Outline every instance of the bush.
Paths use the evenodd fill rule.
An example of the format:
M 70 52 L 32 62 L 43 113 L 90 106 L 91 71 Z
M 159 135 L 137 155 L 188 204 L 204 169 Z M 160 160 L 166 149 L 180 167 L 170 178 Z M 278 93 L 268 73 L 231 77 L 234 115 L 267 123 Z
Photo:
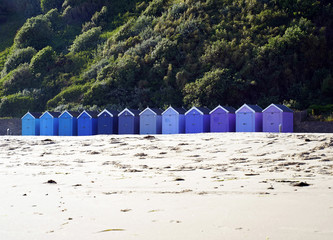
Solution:
M 26 112 L 35 110 L 34 105 L 34 100 L 33 98 L 28 96 L 24 96 L 21 94 L 14 94 L 1 98 L 0 107 L 0 117 L 22 117 Z
M 60 9 L 61 9 L 62 5 L 64 0 L 40 0 L 41 4 L 41 8 L 44 13 L 48 12 L 50 10 L 55 8 Z
M 33 79 L 34 79 L 32 74 L 27 63 L 25 63 L 13 71 L 5 77 L 3 84 L 4 92 L 7 94 L 12 94 L 17 92 L 26 88 L 30 88 L 34 85 L 33 83 Z
M 3 77 L 11 71 L 18 67 L 21 64 L 25 63 L 29 63 L 34 55 L 36 54 L 36 50 L 34 48 L 30 47 L 27 48 L 15 50 L 7 59 L 7 60 L 4 65 L 4 67 L 2 71 L 2 77 Z
M 41 50 L 33 57 L 31 61 L 30 66 L 34 74 L 40 73 L 44 74 L 49 72 L 51 68 L 55 67 L 54 66 L 56 53 L 53 51 L 52 47 L 48 46 Z
M 82 33 L 81 35 L 77 36 L 72 45 L 70 48 L 70 51 L 73 52 L 86 51 L 91 49 L 97 46 L 99 42 L 100 39 L 101 29 L 100 27 L 96 27 L 91 29 L 86 32 Z
M 37 50 L 39 50 L 43 48 L 48 45 L 49 41 L 52 39 L 53 33 L 51 27 L 50 28 L 51 24 L 44 16 L 40 15 L 41 16 L 34 17 L 27 20 L 22 27 L 18 32 L 15 37 L 14 41 L 16 48 L 26 48 L 30 46 L 36 49 Z

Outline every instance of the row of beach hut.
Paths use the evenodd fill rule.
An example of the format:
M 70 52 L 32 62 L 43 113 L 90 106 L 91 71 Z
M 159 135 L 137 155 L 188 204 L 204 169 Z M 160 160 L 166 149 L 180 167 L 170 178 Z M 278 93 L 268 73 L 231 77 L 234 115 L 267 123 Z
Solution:
M 22 135 L 67 136 L 81 136 L 101 134 L 168 134 L 191 133 L 218 132 L 293 132 L 293 111 L 284 105 L 272 104 L 263 110 L 259 106 L 245 104 L 237 110 L 232 107 L 226 106 L 218 106 L 211 111 L 207 108 L 201 107 L 193 107 L 187 111 L 183 108 L 178 108 L 170 107 L 163 112 L 162 110 L 148 107 L 142 111 L 126 108 L 120 112 L 109 109 L 105 109 L 100 113 L 93 111 L 84 111 L 80 113 L 65 110 L 63 113 L 46 111 L 44 114 L 28 112 L 22 118 Z

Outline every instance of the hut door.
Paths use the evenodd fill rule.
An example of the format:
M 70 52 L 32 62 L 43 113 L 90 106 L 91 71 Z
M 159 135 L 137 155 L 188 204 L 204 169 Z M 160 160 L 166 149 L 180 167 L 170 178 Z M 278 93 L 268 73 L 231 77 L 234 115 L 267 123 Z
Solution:
M 25 135 L 35 135 L 34 130 L 34 124 L 35 124 L 33 119 L 29 118 L 25 118 L 24 120 L 23 118 L 22 125 L 23 127 L 24 125 L 24 131 Z
M 177 122 L 177 115 L 175 114 L 169 114 L 165 117 L 163 117 L 164 121 L 163 123 L 163 127 L 165 127 L 165 133 L 169 134 L 176 133 L 177 133 L 176 125 L 175 125 Z
M 217 132 L 226 132 L 228 131 L 226 121 L 227 114 L 225 113 L 216 113 L 215 115 L 214 113 L 213 120 L 213 127 L 215 127 Z
M 192 127 L 193 133 L 198 133 L 202 132 L 202 127 L 201 129 L 200 125 L 202 122 L 201 115 L 197 113 L 193 113 L 192 118 Z
M 84 115 L 83 117 L 82 115 L 82 123 L 81 121 L 82 133 L 85 135 L 90 135 L 92 134 L 91 125 L 91 121 L 92 121 L 88 116 Z
M 282 122 L 281 120 L 281 116 L 280 112 L 276 111 L 277 112 L 269 112 L 268 114 L 264 114 L 266 115 L 266 123 L 270 132 L 279 132 L 279 124 L 283 123 Z
M 253 118 L 253 114 L 249 112 L 240 112 L 242 113 L 238 113 L 238 126 L 239 132 L 250 132 L 254 131 Z

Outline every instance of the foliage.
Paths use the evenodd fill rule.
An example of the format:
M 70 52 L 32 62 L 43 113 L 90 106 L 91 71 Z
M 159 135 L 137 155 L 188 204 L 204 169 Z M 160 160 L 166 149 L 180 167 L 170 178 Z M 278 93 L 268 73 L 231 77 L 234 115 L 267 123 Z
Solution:
M 53 69 L 55 62 L 55 58 L 56 54 L 50 46 L 47 46 L 41 50 L 31 59 L 30 68 L 31 68 L 33 73 L 36 74 L 40 73 L 41 74 L 45 74 L 49 72 L 52 67 Z
M 28 48 L 18 49 L 14 50 L 11 55 L 8 56 L 7 60 L 4 65 L 4 67 L 2 71 L 2 77 L 3 77 L 11 71 L 15 69 L 21 64 L 26 63 L 30 63 L 30 61 L 35 54 L 36 54 L 36 50 L 35 49 L 31 47 L 26 47 Z
M 53 40 L 52 39 L 53 32 L 52 31 L 50 22 L 46 18 L 41 15 L 40 16 L 29 18 L 25 23 L 16 35 L 14 41 L 16 48 L 25 48 L 30 46 L 31 47 L 36 48 L 34 49 L 39 50 L 43 48 L 48 45 L 49 41 Z
M 100 39 L 101 29 L 100 27 L 96 27 L 91 29 L 86 32 L 82 33 L 81 35 L 77 36 L 72 45 L 70 48 L 70 51 L 73 52 L 86 51 L 96 47 Z
M 34 106 L 34 101 L 33 97 L 27 96 L 25 96 L 19 93 L 15 94 L 9 95 L 8 96 L 1 98 L 0 105 L 0 116 L 3 117 L 19 117 L 23 116 L 26 112 L 30 111 L 34 111 L 35 107 Z
M 303 109 L 313 105 L 324 105 L 333 103 L 333 39 L 332 35 L 333 11 L 330 1 L 306 0 L 257 1 L 229 0 L 80 0 L 32 0 L 40 5 L 44 14 L 38 15 L 38 11 L 26 21 L 17 33 L 12 47 L 13 35 L 19 27 L 13 23 L 17 16 L 6 9 L 0 7 L 0 25 L 0 67 L 6 73 L 0 81 L 0 98 L 15 95 L 36 98 L 34 103 L 38 109 L 67 107 L 72 109 L 94 106 L 140 107 L 151 106 L 162 107 L 167 104 L 191 106 L 193 104 L 210 107 L 220 104 L 239 106 L 244 103 L 257 103 L 263 107 L 271 103 L 285 103 L 297 109 Z M 36 49 L 37 53 L 32 53 L 31 49 Z

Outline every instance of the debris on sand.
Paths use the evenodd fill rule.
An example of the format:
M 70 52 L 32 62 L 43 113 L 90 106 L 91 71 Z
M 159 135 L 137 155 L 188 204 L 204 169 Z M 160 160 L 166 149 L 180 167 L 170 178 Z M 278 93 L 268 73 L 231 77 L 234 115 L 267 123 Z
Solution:
M 292 184 L 294 187 L 304 187 L 309 186 L 311 185 L 306 182 L 297 182 Z
M 47 182 L 44 183 L 49 184 L 57 184 L 57 182 L 51 179 L 52 180 L 48 180 Z

